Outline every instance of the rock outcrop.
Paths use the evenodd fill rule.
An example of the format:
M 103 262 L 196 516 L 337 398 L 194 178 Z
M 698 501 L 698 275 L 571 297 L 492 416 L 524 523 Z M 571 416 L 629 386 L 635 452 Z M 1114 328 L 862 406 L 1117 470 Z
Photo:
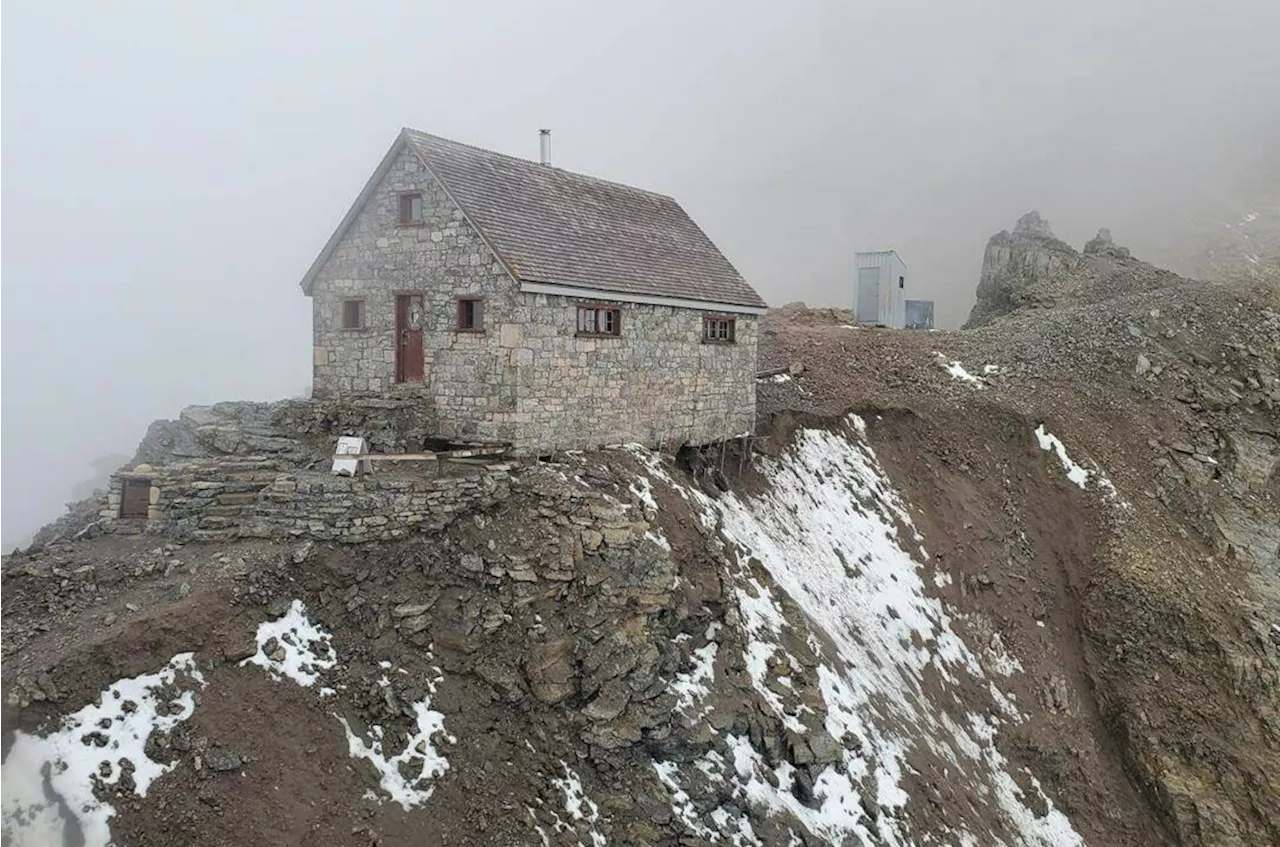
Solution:
M 1165 288 L 1188 282 L 1177 275 L 1133 258 L 1129 250 L 1115 243 L 1109 230 L 1104 228 L 1079 252 L 1055 236 L 1046 220 L 1033 211 L 1021 216 L 1012 232 L 1003 231 L 991 237 L 986 248 L 974 306 L 963 329 L 976 328 L 1017 310 L 1098 303 L 1117 297 Z
M 991 237 L 986 247 L 975 303 L 964 328 L 970 328 L 982 325 L 999 316 L 1023 307 L 1052 304 L 1039 282 L 1047 278 L 1057 278 L 1070 273 L 1077 264 L 1079 254 L 1067 244 L 1056 238 L 1046 221 L 1036 211 L 1023 214 L 1012 232 L 1003 231 Z
M 1111 255 L 1121 258 L 1128 258 L 1131 254 L 1127 248 L 1116 245 L 1108 228 L 1101 228 L 1093 239 L 1085 243 L 1084 253 L 1088 255 Z

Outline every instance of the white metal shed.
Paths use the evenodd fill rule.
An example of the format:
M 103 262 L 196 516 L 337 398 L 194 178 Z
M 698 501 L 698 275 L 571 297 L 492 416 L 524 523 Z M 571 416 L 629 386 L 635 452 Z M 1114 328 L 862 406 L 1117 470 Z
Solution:
M 903 328 L 905 324 L 905 264 L 894 250 L 856 252 L 857 288 L 854 308 L 857 324 L 897 328 Z

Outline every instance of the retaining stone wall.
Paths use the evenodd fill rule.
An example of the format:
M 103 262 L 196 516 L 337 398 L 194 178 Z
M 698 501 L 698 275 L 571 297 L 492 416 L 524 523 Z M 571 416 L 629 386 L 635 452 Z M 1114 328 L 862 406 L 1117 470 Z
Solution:
M 371 475 L 361 478 L 335 476 L 327 472 L 297 471 L 262 457 L 247 457 L 239 460 L 185 463 L 154 468 L 144 465 L 113 476 L 97 527 L 101 532 L 160 534 L 180 540 L 215 540 L 239 538 L 289 539 L 303 537 L 352 543 L 399 538 L 419 531 L 433 531 L 445 527 L 459 514 L 486 509 L 510 496 L 513 465 L 495 464 L 431 475 L 434 471 L 412 476 Z M 126 478 L 150 482 L 150 505 L 147 519 L 120 519 L 121 496 Z

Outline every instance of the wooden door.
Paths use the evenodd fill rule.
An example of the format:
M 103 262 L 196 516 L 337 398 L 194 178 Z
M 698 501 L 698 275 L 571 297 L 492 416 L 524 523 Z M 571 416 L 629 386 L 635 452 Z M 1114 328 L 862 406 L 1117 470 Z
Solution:
M 423 342 L 424 304 L 422 294 L 400 294 L 396 298 L 396 382 L 422 382 L 424 373 L 424 349 Z
M 119 516 L 123 519 L 147 519 L 149 514 L 151 484 L 149 479 L 125 478 L 122 483 L 121 502 Z

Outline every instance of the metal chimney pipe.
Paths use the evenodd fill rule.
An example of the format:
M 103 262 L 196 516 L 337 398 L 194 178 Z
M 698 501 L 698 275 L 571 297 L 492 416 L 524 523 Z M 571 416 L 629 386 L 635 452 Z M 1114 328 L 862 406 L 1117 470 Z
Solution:
M 551 129 L 544 128 L 539 130 L 540 138 L 540 164 L 548 166 L 551 164 Z

